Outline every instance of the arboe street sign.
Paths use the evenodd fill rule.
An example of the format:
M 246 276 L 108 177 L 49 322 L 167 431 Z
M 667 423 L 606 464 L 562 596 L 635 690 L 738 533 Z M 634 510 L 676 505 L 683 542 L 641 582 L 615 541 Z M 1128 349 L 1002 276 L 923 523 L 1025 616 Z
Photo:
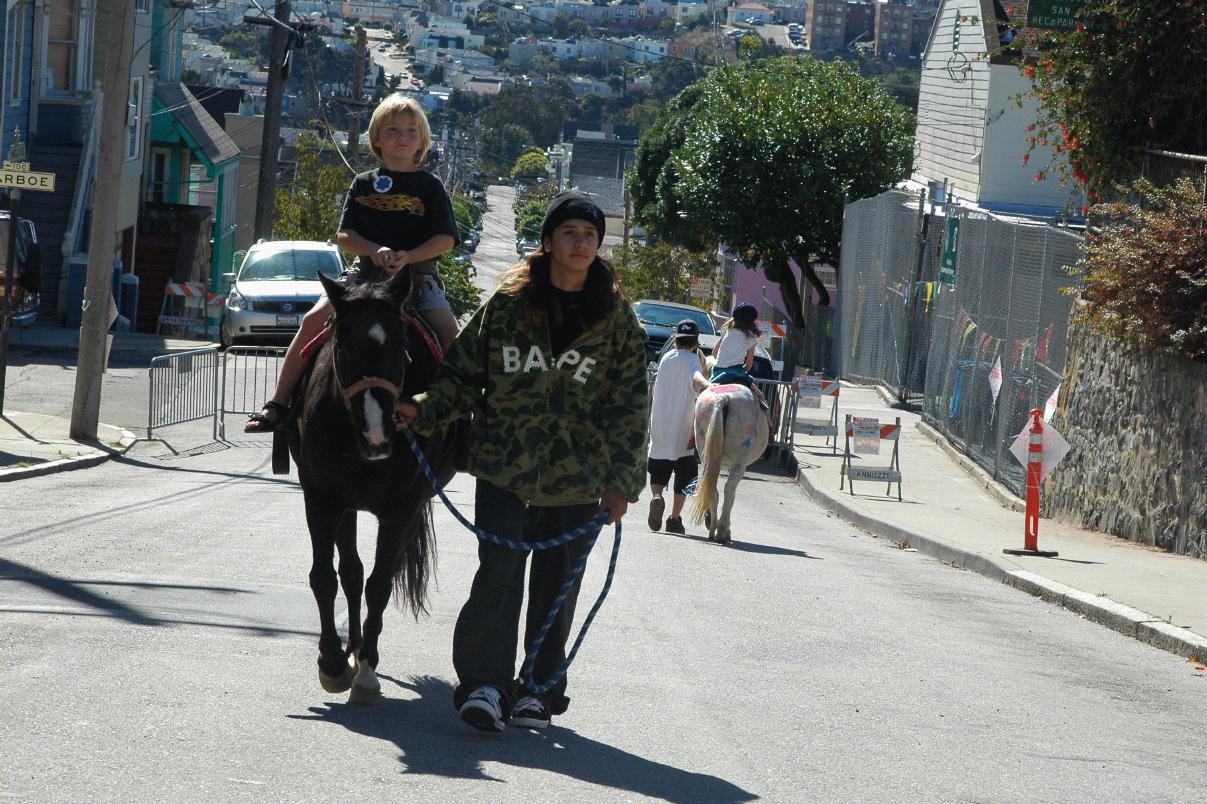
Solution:
M 1031 0 L 1027 12 L 1027 26 L 1031 27 L 1067 31 L 1073 31 L 1078 22 L 1077 11 L 1085 4 L 1085 0 Z
M 29 162 L 18 162 L 5 160 L 0 171 L 0 188 L 53 192 L 55 185 L 55 174 L 47 172 L 37 172 L 29 170 Z

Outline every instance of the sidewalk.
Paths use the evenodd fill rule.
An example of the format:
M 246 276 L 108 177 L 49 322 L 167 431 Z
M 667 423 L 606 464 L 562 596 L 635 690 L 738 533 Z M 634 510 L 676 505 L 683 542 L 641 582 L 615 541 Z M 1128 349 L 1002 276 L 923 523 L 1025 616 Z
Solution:
M 857 482 L 855 495 L 839 490 L 843 443 L 840 435 L 836 456 L 820 437 L 795 434 L 794 452 L 798 462 L 798 481 L 818 503 L 856 525 L 900 545 L 1000 580 L 1144 642 L 1187 657 L 1207 658 L 1207 562 L 1151 549 L 1108 534 L 1084 530 L 1047 519 L 1040 521 L 1038 549 L 1059 552 L 1055 558 L 1023 557 L 1003 554 L 1003 548 L 1023 548 L 1023 503 L 965 458 L 957 453 L 915 413 L 892 408 L 874 388 L 843 383 L 839 403 L 840 432 L 846 415 L 875 416 L 884 424 L 901 417 L 902 502 L 897 501 L 895 483 L 892 496 L 883 495 L 885 482 Z M 797 418 L 824 418 L 824 413 L 801 408 Z M 872 464 L 887 464 L 891 443 L 882 441 L 883 457 Z
M 99 423 L 96 441 L 78 441 L 70 438 L 70 421 L 66 418 L 14 411 L 7 407 L 0 419 L 0 482 L 94 466 L 127 449 L 137 439 L 132 433 L 114 426 Z M 73 356 L 78 353 L 79 329 L 35 325 L 28 327 L 15 327 L 10 332 L 10 353 L 60 353 Z M 148 358 L 168 353 L 213 346 L 209 342 L 138 333 L 115 333 L 109 356 Z

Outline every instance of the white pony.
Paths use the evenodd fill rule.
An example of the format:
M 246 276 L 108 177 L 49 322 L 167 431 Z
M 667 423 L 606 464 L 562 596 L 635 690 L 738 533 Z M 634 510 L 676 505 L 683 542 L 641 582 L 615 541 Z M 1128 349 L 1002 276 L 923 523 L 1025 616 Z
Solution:
M 701 460 L 700 474 L 691 510 L 694 521 L 707 523 L 710 540 L 726 545 L 731 539 L 731 513 L 737 486 L 748 465 L 759 458 L 767 446 L 769 435 L 767 418 L 751 390 L 741 384 L 708 386 L 700 392 L 695 405 L 695 438 Z M 720 512 L 718 517 L 717 481 L 723 465 L 728 466 L 729 471 Z M 702 376 L 697 374 L 697 388 L 707 383 Z

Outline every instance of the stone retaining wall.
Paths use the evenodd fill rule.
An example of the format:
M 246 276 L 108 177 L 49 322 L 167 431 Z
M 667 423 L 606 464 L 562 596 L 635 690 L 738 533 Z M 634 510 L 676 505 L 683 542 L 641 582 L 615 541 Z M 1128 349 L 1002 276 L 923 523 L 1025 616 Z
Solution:
M 1072 446 L 1069 454 L 1048 479 L 1044 503 L 1044 515 L 1090 529 L 1116 534 L 1132 541 L 1199 558 L 1207 558 L 1207 365 L 1165 355 L 1126 355 L 1119 345 L 1082 326 L 1069 324 L 1065 384 L 1053 423 Z

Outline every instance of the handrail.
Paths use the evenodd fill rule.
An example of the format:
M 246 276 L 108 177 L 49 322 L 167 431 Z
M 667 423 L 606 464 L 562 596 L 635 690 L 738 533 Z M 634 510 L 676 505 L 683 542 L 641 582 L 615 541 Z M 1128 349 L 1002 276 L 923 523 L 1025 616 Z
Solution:
M 93 171 L 98 149 L 99 132 L 103 95 L 100 82 L 96 82 L 84 114 L 89 115 L 86 128 L 80 166 L 77 174 L 78 180 L 75 186 L 61 248 L 65 263 L 75 254 L 89 185 L 89 178 Z

